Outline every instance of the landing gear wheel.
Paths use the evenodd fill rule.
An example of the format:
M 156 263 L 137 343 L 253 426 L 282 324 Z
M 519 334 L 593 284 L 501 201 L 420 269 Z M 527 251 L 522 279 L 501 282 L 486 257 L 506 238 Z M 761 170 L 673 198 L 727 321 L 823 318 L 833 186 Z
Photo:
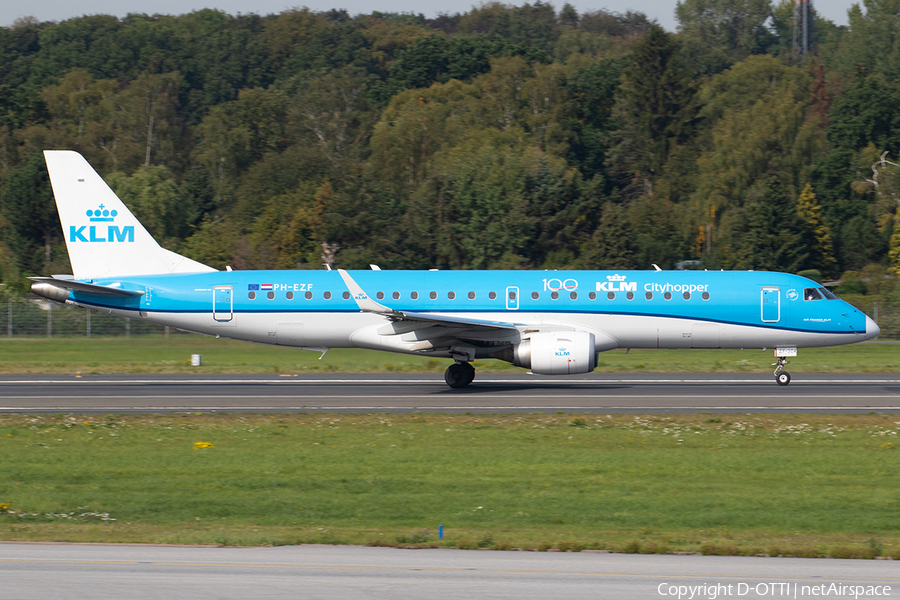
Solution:
M 454 363 L 447 368 L 445 372 L 445 382 L 452 388 L 461 388 L 467 386 L 474 380 L 475 370 L 470 363 Z
M 777 367 L 774 372 L 776 383 L 780 386 L 787 386 L 791 380 L 790 374 L 784 370 L 785 365 L 789 364 L 785 357 L 778 357 L 777 362 L 772 365 Z

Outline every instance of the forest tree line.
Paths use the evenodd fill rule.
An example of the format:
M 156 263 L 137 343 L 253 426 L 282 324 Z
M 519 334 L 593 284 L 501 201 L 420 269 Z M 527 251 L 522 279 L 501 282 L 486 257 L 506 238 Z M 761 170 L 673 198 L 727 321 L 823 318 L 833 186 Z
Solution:
M 793 53 L 791 0 L 681 0 L 676 11 L 678 30 L 671 34 L 641 13 L 578 12 L 569 5 L 485 3 L 465 13 L 428 18 L 410 14 L 322 12 L 299 8 L 264 16 L 203 10 L 184 15 L 85 16 L 57 23 L 23 19 L 0 30 L 0 274 L 7 288 L 26 289 L 26 276 L 68 272 L 69 265 L 41 151 L 72 148 L 85 156 L 163 246 L 220 269 L 321 269 L 324 261 L 345 268 L 440 269 L 671 268 L 681 260 L 698 260 L 706 268 L 800 271 L 817 268 L 827 279 L 860 272 L 882 276 L 900 268 L 900 166 L 900 0 L 867 0 L 851 8 L 846 28 L 815 15 L 813 52 L 800 58 Z

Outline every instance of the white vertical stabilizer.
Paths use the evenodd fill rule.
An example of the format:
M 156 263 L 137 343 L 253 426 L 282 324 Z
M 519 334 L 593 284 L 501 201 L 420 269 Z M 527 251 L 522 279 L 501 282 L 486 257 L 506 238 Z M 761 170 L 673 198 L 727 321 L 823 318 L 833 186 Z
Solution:
M 78 279 L 157 274 L 211 272 L 215 269 L 165 249 L 158 244 L 99 175 L 79 153 L 72 151 L 45 151 L 44 154 L 74 275 Z

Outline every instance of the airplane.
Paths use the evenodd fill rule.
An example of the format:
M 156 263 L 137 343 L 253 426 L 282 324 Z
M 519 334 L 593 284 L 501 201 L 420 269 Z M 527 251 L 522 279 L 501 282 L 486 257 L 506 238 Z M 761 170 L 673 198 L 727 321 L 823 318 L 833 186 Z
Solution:
M 365 348 L 454 360 L 444 374 L 450 388 L 464 388 L 475 379 L 475 359 L 497 358 L 542 375 L 584 374 L 595 369 L 599 353 L 618 348 L 684 348 L 775 349 L 775 381 L 784 387 L 792 380 L 785 366 L 798 349 L 855 343 L 876 337 L 881 331 L 874 321 L 818 283 L 793 274 L 759 271 L 670 271 L 666 270 L 566 271 L 383 271 L 371 264 L 372 270 L 217 270 L 161 247 L 82 156 L 72 151 L 44 151 L 45 157 L 74 275 L 33 276 L 32 292 L 51 300 L 218 337 L 325 352 L 332 348 Z

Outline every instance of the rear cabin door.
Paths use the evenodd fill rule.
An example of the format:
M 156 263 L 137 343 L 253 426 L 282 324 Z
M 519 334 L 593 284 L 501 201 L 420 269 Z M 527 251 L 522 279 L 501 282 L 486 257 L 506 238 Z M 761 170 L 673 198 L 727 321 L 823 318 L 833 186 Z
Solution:
M 774 323 L 780 321 L 780 288 L 776 287 L 763 287 L 761 291 L 761 321 L 769 323 Z
M 232 286 L 215 286 L 213 289 L 213 316 L 215 321 L 224 322 L 231 321 L 233 316 L 233 309 Z

